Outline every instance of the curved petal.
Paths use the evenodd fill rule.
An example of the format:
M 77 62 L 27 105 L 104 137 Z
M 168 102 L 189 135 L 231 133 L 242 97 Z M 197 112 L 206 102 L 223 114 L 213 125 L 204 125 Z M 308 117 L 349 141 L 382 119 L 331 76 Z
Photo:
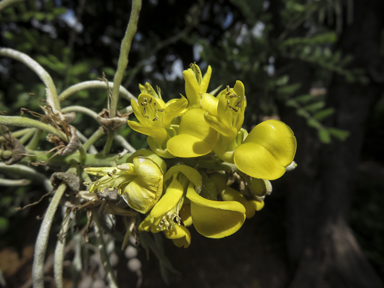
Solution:
M 251 143 L 246 143 L 239 146 L 235 149 L 234 158 L 234 162 L 238 169 L 244 173 L 252 177 L 257 178 L 261 178 L 270 180 L 274 180 L 279 178 L 284 174 L 286 170 L 284 166 L 264 147 L 258 144 L 249 142 Z
M 194 226 L 199 233 L 209 238 L 222 238 L 231 235 L 240 229 L 245 220 L 245 210 L 244 206 L 237 202 L 233 201 L 214 201 L 205 199 L 196 193 L 192 184 L 190 184 L 187 191 L 187 197 L 191 202 L 191 213 Z
M 186 158 L 203 156 L 211 152 L 218 140 L 219 134 L 207 124 L 204 118 L 204 110 L 199 108 L 190 110 L 182 117 L 179 129 L 179 135 L 171 138 L 167 143 L 167 148 L 170 153 L 177 157 L 182 157 Z
M 157 190 L 153 191 L 147 188 L 146 187 L 146 183 L 139 178 L 137 178 L 132 181 L 124 188 L 122 196 L 128 205 L 133 209 L 139 212 L 144 214 L 148 212 L 157 202 L 162 192 L 162 178 Z
M 214 116 L 217 116 L 217 111 L 218 99 L 212 95 L 207 93 L 204 93 L 202 96 L 200 103 L 201 108 L 203 109 L 210 114 Z
M 171 122 L 174 118 L 183 114 L 187 111 L 188 104 L 188 100 L 184 98 L 180 98 L 182 99 L 174 99 L 177 101 L 172 101 L 169 105 L 167 102 L 167 105 L 164 111 L 163 122 L 163 127 L 167 127 L 170 126 Z
M 226 176 L 218 173 L 210 174 L 210 178 L 215 184 L 219 194 L 224 201 L 236 201 L 240 203 L 245 207 L 246 211 L 246 218 L 250 218 L 254 216 L 256 210 L 255 208 L 255 204 L 251 201 L 247 200 L 241 193 L 230 187 L 226 185 Z
M 153 127 L 144 125 L 141 123 L 134 121 L 132 121 L 128 120 L 128 125 L 135 131 L 153 138 L 158 142 L 160 142 L 159 145 L 165 141 L 167 139 L 168 135 L 166 129 L 165 129 L 161 127 Z
M 188 69 L 188 70 L 183 71 L 183 76 L 185 80 L 185 91 L 191 108 L 192 107 L 199 107 L 200 98 L 199 91 L 199 85 L 196 78 L 194 73 Z
M 200 84 L 200 91 L 201 93 L 205 93 L 207 91 L 209 84 L 211 78 L 212 70 L 211 66 L 209 65 L 205 74 L 202 79 L 201 83 Z
M 236 127 L 231 125 L 228 125 L 220 119 L 207 113 L 204 116 L 206 121 L 212 128 L 225 137 L 231 139 L 235 138 L 238 132 Z
M 289 126 L 282 122 L 277 120 L 268 120 L 261 123 L 254 128 L 249 134 L 244 143 L 248 143 L 251 142 L 256 143 L 264 147 L 278 161 L 285 167 L 291 164 L 294 158 L 296 151 L 297 144 L 296 139 L 293 132 Z
M 186 227 L 191 226 L 193 224 L 190 207 L 190 203 L 184 203 L 179 213 L 179 215 L 183 223 Z
M 176 226 L 175 228 L 168 230 L 164 231 L 165 236 L 169 239 L 172 239 L 174 244 L 178 247 L 181 247 L 188 248 L 191 242 L 191 236 L 189 231 L 186 227 L 182 226 Z
M 167 149 L 162 149 L 160 145 L 158 144 L 157 143 L 155 139 L 149 136 L 148 135 L 147 142 L 150 147 L 152 151 L 163 158 L 170 159 L 170 158 L 174 158 L 176 157 L 169 153 Z
M 151 217 L 156 218 L 161 217 L 167 213 L 169 211 L 175 208 L 183 195 L 183 187 L 177 179 L 178 178 L 174 177 L 170 185 L 167 189 L 165 194 L 161 197 L 160 201 L 154 206 L 150 213 Z

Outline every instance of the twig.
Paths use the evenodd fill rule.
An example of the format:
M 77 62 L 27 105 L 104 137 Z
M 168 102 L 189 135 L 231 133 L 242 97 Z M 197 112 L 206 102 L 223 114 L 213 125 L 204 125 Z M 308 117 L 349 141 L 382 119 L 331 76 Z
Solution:
M 109 261 L 109 258 L 106 251 L 106 247 L 104 242 L 102 233 L 101 228 L 101 220 L 99 217 L 97 209 L 94 209 L 92 215 L 93 213 L 93 219 L 95 224 L 94 226 L 95 234 L 97 241 L 101 259 L 106 273 L 109 284 L 109 287 L 114 288 L 118 288 L 118 287 L 115 275 L 113 270 Z
M 67 136 L 62 132 L 49 125 L 42 122 L 24 117 L 18 116 L 0 116 L 0 124 L 2 125 L 33 128 L 37 128 L 42 130 L 53 134 L 65 141 L 67 141 Z
M 141 9 L 141 4 L 142 6 L 141 0 L 132 0 L 132 8 L 130 18 L 125 35 L 123 39 L 121 44 L 120 55 L 118 62 L 118 66 L 114 78 L 114 83 L 112 95 L 111 104 L 110 117 L 112 118 L 116 116 L 116 111 L 119 94 L 119 88 L 122 81 L 123 76 L 124 72 L 127 67 L 128 63 L 128 56 L 131 46 L 132 40 L 137 30 L 137 25 L 139 17 L 139 13 Z
M 4 163 L 0 162 L 0 171 L 7 173 L 11 173 L 20 175 L 27 178 L 32 179 L 35 181 L 42 182 L 44 186 L 47 191 L 52 191 L 52 186 L 49 180 L 43 174 L 39 173 L 33 169 L 24 165 L 16 164 L 11 165 L 7 165 Z
M 10 57 L 21 62 L 27 66 L 36 73 L 43 82 L 47 88 L 48 88 L 52 95 L 53 101 L 53 105 L 56 110 L 60 111 L 60 103 L 58 99 L 56 88 L 52 79 L 49 73 L 38 63 L 27 55 L 25 54 L 9 48 L 0 48 L 0 56 Z
M 66 184 L 62 183 L 58 188 L 50 203 L 46 212 L 39 231 L 36 242 L 35 247 L 34 259 L 32 269 L 33 288 L 44 288 L 44 264 L 50 229 L 52 225 L 53 219 L 58 206 L 63 194 L 66 189 Z
M 91 81 L 87 81 L 76 84 L 72 86 L 71 86 L 62 92 L 59 96 L 59 101 L 61 102 L 65 100 L 71 96 L 72 95 L 80 91 L 92 89 L 103 89 L 107 88 L 105 83 L 98 80 L 93 80 Z M 131 100 L 129 99 L 136 99 L 129 91 L 122 86 L 120 86 L 119 89 L 119 95 L 123 98 L 129 101 Z M 114 83 L 113 82 L 109 82 L 109 86 L 111 89 L 114 85 Z

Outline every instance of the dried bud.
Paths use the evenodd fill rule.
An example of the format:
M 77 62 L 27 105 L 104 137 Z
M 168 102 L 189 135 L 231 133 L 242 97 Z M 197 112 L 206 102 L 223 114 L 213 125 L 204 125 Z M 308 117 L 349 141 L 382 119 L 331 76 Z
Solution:
M 129 114 L 125 114 L 121 115 L 118 112 L 116 117 L 110 118 L 110 115 L 108 110 L 104 109 L 103 110 L 97 117 L 97 121 L 108 130 L 111 131 L 116 131 L 126 124 L 128 119 Z

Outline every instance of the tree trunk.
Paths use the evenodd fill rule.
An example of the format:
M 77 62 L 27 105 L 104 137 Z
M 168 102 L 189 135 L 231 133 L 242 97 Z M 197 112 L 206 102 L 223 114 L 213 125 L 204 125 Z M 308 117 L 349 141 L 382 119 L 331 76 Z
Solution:
M 298 144 L 297 161 L 299 165 L 296 171 L 287 177 L 290 189 L 287 202 L 288 227 L 287 240 L 288 255 L 293 268 L 292 280 L 289 287 L 296 288 L 300 287 L 323 288 L 338 287 L 368 288 L 383 287 L 381 282 L 362 253 L 354 236 L 348 225 L 349 199 L 354 186 L 355 176 L 364 134 L 364 125 L 375 101 L 383 91 L 383 86 L 377 82 L 378 63 L 382 63 L 379 54 L 380 35 L 384 25 L 382 14 L 384 10 L 384 1 L 380 0 L 362 1 L 364 0 L 354 0 L 354 23 L 350 26 L 345 25 L 338 43 L 338 48 L 345 55 L 350 54 L 354 56 L 353 67 L 359 67 L 369 71 L 370 83 L 366 85 L 346 82 L 345 78 L 339 75 L 334 75 L 329 88 L 327 97 L 328 107 L 335 107 L 336 113 L 327 125 L 349 131 L 350 135 L 345 142 L 334 139 L 332 143 L 327 145 L 319 143 L 316 131 L 308 126 L 303 119 L 299 119 L 292 110 L 286 107 L 281 107 L 282 120 L 289 124 L 296 133 Z M 309 83 L 303 81 L 309 78 L 308 66 L 300 62 L 291 73 L 291 82 Z

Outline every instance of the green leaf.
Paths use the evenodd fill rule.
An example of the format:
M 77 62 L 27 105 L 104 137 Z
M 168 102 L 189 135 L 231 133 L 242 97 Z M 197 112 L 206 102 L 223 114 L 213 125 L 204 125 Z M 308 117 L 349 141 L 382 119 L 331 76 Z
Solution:
M 334 108 L 328 108 L 326 109 L 325 109 L 315 113 L 315 114 L 312 116 L 316 119 L 320 121 L 328 117 L 333 114 L 334 114 L 335 111 Z
M 313 118 L 309 118 L 307 121 L 308 126 L 318 129 L 323 129 L 321 124 L 317 120 Z
M 304 94 L 306 95 L 301 95 L 297 97 L 294 98 L 294 100 L 300 103 L 304 103 L 308 102 L 314 98 L 314 96 L 310 94 Z
M 9 222 L 6 218 L 2 217 L 0 217 L 0 233 L 1 233 L 5 232 L 8 228 L 9 226 Z
M 331 135 L 338 139 L 342 141 L 344 141 L 349 137 L 350 133 L 349 131 L 336 128 L 329 128 L 328 131 Z
M 301 86 L 301 84 L 300 83 L 296 83 L 294 84 L 283 86 L 279 88 L 278 89 L 278 93 L 285 94 L 292 94 L 296 92 Z
M 318 130 L 318 135 L 321 141 L 322 142 L 326 144 L 327 144 L 331 143 L 331 139 L 330 134 L 327 129 L 326 129 L 323 128 Z
M 308 111 L 313 112 L 318 110 L 324 107 L 325 106 L 325 102 L 324 101 L 321 101 L 314 103 L 306 106 L 302 108 Z

